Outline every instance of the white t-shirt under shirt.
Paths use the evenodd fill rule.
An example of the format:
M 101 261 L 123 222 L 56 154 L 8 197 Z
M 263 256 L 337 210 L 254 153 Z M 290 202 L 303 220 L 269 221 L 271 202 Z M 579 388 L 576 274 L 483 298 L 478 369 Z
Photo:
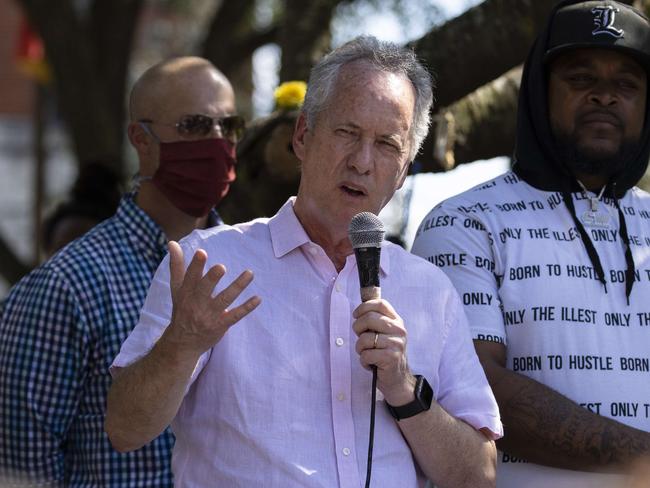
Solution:
M 444 202 L 431 211 L 420 225 L 412 251 L 442 268 L 454 283 L 464 304 L 474 339 L 502 342 L 507 346 L 507 368 L 547 385 L 589 410 L 642 430 L 650 431 L 650 195 L 637 188 L 630 189 L 619 202 L 625 216 L 636 273 L 629 306 L 625 296 L 625 262 L 624 247 L 619 235 L 618 213 L 612 200 L 606 198 L 598 204 L 600 215 L 609 215 L 609 227 L 585 227 L 601 260 L 607 282 L 607 293 L 597 276 L 573 221 L 560 193 L 537 190 L 509 172 Z M 562 470 L 540 466 L 499 452 L 498 487 L 583 487 L 614 486 L 615 476 Z M 583 193 L 573 193 L 578 217 L 589 209 L 589 200 Z

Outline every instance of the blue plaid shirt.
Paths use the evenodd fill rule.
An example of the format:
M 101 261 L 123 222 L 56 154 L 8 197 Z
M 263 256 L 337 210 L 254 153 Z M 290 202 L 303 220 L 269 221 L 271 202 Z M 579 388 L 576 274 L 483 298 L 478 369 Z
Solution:
M 107 393 L 111 381 L 108 369 L 123 342 L 136 323 L 152 277 L 167 249 L 167 240 L 161 229 L 134 203 L 134 193 L 123 198 L 115 215 L 66 247 L 50 260 L 21 280 L 12 290 L 6 302 L 0 324 L 0 487 L 29 485 L 64 487 L 172 487 L 170 457 L 174 439 L 169 429 L 142 449 L 121 455 L 112 448 L 103 427 Z M 213 211 L 210 224 L 220 223 L 218 215 Z

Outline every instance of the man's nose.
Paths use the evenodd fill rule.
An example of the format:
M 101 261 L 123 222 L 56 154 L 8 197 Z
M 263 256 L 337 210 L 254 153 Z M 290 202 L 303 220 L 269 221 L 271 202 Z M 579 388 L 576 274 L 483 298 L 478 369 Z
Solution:
M 589 94 L 589 101 L 604 106 L 608 106 L 617 102 L 618 98 L 618 94 L 614 83 L 606 80 L 600 80 L 593 87 Z
M 374 162 L 374 145 L 372 141 L 368 141 L 361 139 L 356 142 L 352 151 L 348 157 L 348 167 L 355 169 L 359 174 L 365 174 L 372 170 Z

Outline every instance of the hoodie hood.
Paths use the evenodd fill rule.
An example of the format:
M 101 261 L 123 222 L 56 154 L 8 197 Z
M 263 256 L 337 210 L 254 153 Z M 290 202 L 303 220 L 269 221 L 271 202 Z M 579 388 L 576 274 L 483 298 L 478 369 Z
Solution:
M 593 48 L 617 50 L 633 57 L 650 73 L 650 23 L 647 17 L 631 7 L 611 0 L 601 1 L 566 0 L 559 3 L 553 10 L 545 27 L 534 43 L 524 65 L 518 105 L 517 132 L 513 169 L 518 176 L 529 184 L 540 190 L 561 192 L 564 203 L 576 227 L 600 282 L 607 293 L 607 281 L 600 258 L 581 220 L 577 217 L 574 202 L 571 193 L 581 191 L 580 185 L 572 172 L 560 158 L 551 130 L 548 111 L 548 68 L 550 60 L 559 53 L 578 48 Z M 619 235 L 623 244 L 626 264 L 625 281 L 625 292 L 628 302 L 634 283 L 635 265 L 632 254 L 625 218 L 618 201 L 645 173 L 650 155 L 650 131 L 648 99 L 647 95 L 644 126 L 636 153 L 624 162 L 621 170 L 612 176 L 604 189 L 604 194 L 613 198 L 619 216 Z
M 578 192 L 580 188 L 574 176 L 559 156 L 550 127 L 548 108 L 548 62 L 553 56 L 570 49 L 590 47 L 618 50 L 634 57 L 650 73 L 650 23 L 644 15 L 631 7 L 611 1 L 594 1 L 564 0 L 554 8 L 545 27 L 533 44 L 524 65 L 518 104 L 517 130 L 513 169 L 520 178 L 538 189 L 548 191 Z M 605 194 L 614 198 L 620 198 L 641 179 L 646 170 L 650 156 L 650 137 L 649 110 L 647 102 L 645 122 L 637 152 L 625 164 L 622 170 L 612 177 Z

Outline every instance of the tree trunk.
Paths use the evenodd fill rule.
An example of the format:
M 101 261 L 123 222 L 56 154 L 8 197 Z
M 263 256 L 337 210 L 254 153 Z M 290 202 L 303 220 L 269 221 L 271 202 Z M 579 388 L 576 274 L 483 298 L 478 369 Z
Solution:
M 279 37 L 279 42 L 282 52 L 282 60 L 280 72 L 280 82 L 296 80 L 308 81 L 310 69 L 330 48 L 330 23 L 335 10 L 338 4 L 343 3 L 339 0 L 314 0 L 310 2 L 305 2 L 301 0 L 285 0 L 285 8 L 284 17 Z
M 113 168 L 118 174 L 123 175 L 122 156 L 126 78 L 135 26 L 142 4 L 142 0 L 95 0 L 86 16 L 78 14 L 70 0 L 20 0 L 31 22 L 43 40 L 47 57 L 54 74 L 54 81 L 59 109 L 68 127 L 76 156 L 80 163 L 99 162 Z
M 263 45 L 276 41 L 279 29 L 277 24 L 273 23 L 264 29 L 259 30 L 253 29 L 255 0 L 244 0 L 234 1 L 224 0 L 216 11 L 200 50 L 203 56 L 210 61 L 230 79 L 241 68 L 242 64 L 249 62 L 254 50 Z
M 93 40 L 95 56 L 93 60 L 95 64 L 96 74 L 96 81 L 104 94 L 103 98 L 107 99 L 107 110 L 113 134 L 110 139 L 117 141 L 117 158 L 106 161 L 116 172 L 120 177 L 125 176 L 125 169 L 122 155 L 125 136 L 125 123 L 128 118 L 127 105 L 128 75 L 136 27 L 143 5 L 143 0 L 94 0 L 89 27 L 92 31 L 89 36 Z M 81 162 L 94 162 L 89 157 Z
M 511 156 L 514 149 L 518 95 L 522 71 L 521 67 L 517 67 L 498 79 L 479 89 L 451 106 L 448 110 L 452 114 L 454 127 L 451 136 L 448 140 L 447 146 L 453 148 L 453 159 L 451 167 L 481 159 L 487 159 L 499 156 Z
M 201 46 L 200 51 L 203 57 L 210 60 L 230 81 L 236 89 L 235 94 L 238 113 L 247 118 L 251 118 L 253 114 L 252 102 L 253 96 L 252 65 L 252 54 L 258 47 L 276 41 L 279 30 L 278 24 L 274 23 L 263 29 L 257 30 L 253 28 L 255 0 L 243 0 L 241 1 L 223 1 L 215 13 Z

